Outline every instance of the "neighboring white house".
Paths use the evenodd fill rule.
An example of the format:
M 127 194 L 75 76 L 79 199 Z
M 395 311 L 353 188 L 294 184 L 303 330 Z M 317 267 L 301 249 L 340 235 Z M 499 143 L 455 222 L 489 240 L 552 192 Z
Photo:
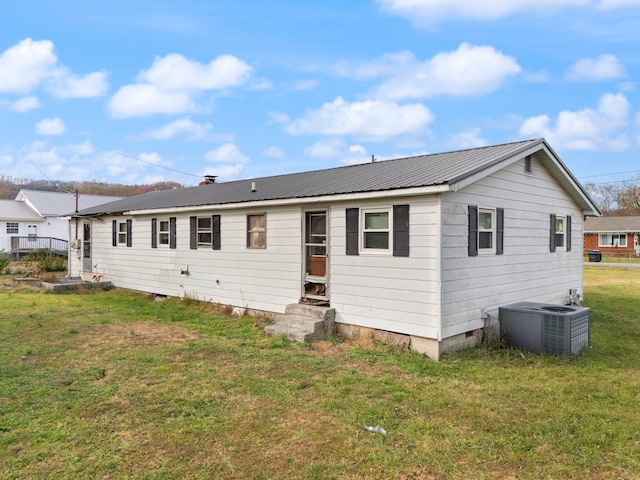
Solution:
M 520 301 L 568 303 L 571 289 L 582 293 L 582 245 L 584 217 L 600 215 L 596 205 L 544 139 L 322 170 L 147 193 L 78 212 L 80 230 L 70 255 L 70 274 L 111 281 L 118 287 L 171 296 L 182 296 L 270 312 L 283 312 L 288 304 L 303 302 L 320 303 L 334 307 L 336 324 L 343 334 L 377 329 L 409 336 L 411 348 L 437 359 L 443 352 L 478 343 L 490 312 L 504 305 Z
M 64 193 L 23 189 L 19 192 L 14 200 L 0 200 L 0 248 L 7 252 L 24 252 L 39 248 L 50 248 L 67 250 L 67 243 L 69 239 L 68 218 L 59 218 L 65 215 L 69 215 L 79 209 L 93 207 L 103 203 L 121 199 L 122 197 L 80 194 L 76 197 L 74 193 Z

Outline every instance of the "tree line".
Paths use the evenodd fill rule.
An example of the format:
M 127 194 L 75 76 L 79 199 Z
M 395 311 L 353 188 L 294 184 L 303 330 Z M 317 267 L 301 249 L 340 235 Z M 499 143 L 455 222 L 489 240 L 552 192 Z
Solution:
M 185 187 L 181 183 L 170 181 L 158 182 L 151 184 L 134 185 L 112 184 L 95 181 L 81 182 L 37 180 L 17 178 L 0 174 L 0 199 L 14 199 L 21 189 L 57 192 L 63 192 L 74 193 L 77 191 L 81 194 L 104 195 L 126 197 L 158 190 L 181 188 Z
M 584 185 L 585 189 L 596 203 L 602 212 L 603 216 L 640 216 L 640 176 L 638 178 L 626 181 L 613 183 L 593 184 L 588 183 Z

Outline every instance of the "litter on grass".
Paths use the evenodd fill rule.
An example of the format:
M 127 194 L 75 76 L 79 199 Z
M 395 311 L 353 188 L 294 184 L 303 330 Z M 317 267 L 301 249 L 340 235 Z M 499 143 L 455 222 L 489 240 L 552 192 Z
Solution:
M 363 428 L 370 431 L 377 433 L 382 433 L 380 434 L 386 435 L 387 433 L 385 429 L 378 425 L 374 426 L 369 426 L 365 424 L 363 424 Z

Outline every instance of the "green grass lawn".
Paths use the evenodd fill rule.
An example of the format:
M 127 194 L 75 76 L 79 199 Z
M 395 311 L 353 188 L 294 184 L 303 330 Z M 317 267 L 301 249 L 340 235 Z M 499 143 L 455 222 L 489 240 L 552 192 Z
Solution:
M 210 305 L 176 299 L 158 302 L 142 294 L 115 290 L 81 294 L 54 295 L 35 290 L 0 287 L 0 477 L 15 479 L 114 478 L 121 479 L 260 478 L 483 479 L 640 479 L 640 270 L 585 268 L 585 305 L 591 307 L 592 347 L 576 359 L 529 354 L 510 349 L 475 348 L 447 356 L 439 364 L 415 353 L 382 345 L 364 345 L 337 340 L 304 345 L 262 335 L 263 321 L 253 318 L 229 319 Z M 385 427 L 387 436 L 363 430 L 363 423 Z

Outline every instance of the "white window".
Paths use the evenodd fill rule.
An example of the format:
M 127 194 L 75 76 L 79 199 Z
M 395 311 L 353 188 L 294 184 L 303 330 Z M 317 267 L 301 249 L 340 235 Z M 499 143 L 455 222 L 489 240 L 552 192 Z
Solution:
M 259 248 L 263 249 L 266 248 L 266 214 L 259 214 L 255 215 L 247 215 L 247 248 Z
M 373 210 L 362 210 L 362 247 L 363 251 L 391 252 L 391 237 L 390 233 L 391 217 L 391 209 L 377 209 Z
M 126 222 L 120 222 L 118 225 L 118 243 L 122 244 L 126 244 L 127 242 L 127 226 Z
M 625 233 L 599 233 L 599 246 L 604 247 L 627 247 L 627 237 Z
M 555 247 L 562 250 L 565 246 L 565 218 L 563 217 L 557 216 L 555 222 Z
M 6 233 L 9 234 L 18 234 L 19 232 L 19 223 L 15 222 L 7 222 L 6 225 Z
M 211 215 L 207 217 L 197 217 L 197 246 L 202 246 L 211 247 L 212 243 L 212 220 Z
M 160 222 L 159 220 L 158 243 L 161 245 L 168 245 L 169 243 L 169 221 L 167 220 L 161 220 Z
M 495 249 L 495 210 L 480 208 L 478 211 L 478 246 L 479 252 L 493 252 Z

